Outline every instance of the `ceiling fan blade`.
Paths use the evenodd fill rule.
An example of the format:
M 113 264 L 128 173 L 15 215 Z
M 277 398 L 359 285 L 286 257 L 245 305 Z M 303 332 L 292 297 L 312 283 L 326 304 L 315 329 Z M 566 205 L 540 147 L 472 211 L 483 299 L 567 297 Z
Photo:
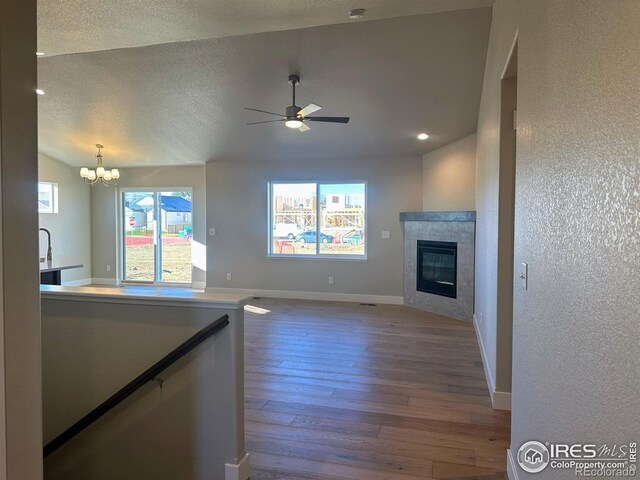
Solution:
M 349 117 L 305 117 L 305 120 L 322 122 L 341 123 L 348 123 L 350 119 Z
M 311 129 L 310 128 L 308 125 L 307 125 L 303 123 L 298 129 L 301 132 L 305 132 Z
M 247 123 L 244 125 L 253 125 L 269 123 L 278 122 L 282 122 L 286 120 L 284 119 L 279 119 L 277 120 L 262 121 L 256 122 Z
M 298 115 L 304 117 L 317 111 L 322 109 L 322 107 L 313 103 L 311 103 L 298 112 Z
M 264 113 L 274 115 L 281 117 L 284 117 L 284 115 L 272 112 L 262 110 L 251 108 L 245 107 L 245 110 L 247 110 Z

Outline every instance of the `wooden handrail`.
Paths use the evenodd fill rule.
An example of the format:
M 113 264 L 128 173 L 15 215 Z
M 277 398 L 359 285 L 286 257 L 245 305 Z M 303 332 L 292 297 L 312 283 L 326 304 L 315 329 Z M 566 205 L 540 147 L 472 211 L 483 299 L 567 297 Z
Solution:
M 153 380 L 163 371 L 204 341 L 229 324 L 229 318 L 226 314 L 202 329 L 133 380 L 47 444 L 43 447 L 43 454 L 45 458 L 81 432 L 108 412 L 148 382 Z

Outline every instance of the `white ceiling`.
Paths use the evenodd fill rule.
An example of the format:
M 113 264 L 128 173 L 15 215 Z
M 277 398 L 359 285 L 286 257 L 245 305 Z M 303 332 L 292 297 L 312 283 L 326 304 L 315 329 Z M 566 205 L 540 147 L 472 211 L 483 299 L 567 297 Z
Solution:
M 495 0 L 359 0 L 355 3 L 351 0 L 63 0 L 38 0 L 38 50 L 51 55 L 135 47 L 174 42 L 293 29 L 352 22 L 347 15 L 347 11 L 354 8 L 366 8 L 366 20 L 371 20 L 492 6 Z
M 198 164 L 214 159 L 308 159 L 416 156 L 475 132 L 491 16 L 489 8 L 433 14 L 151 46 L 39 58 L 39 85 L 47 94 L 39 97 L 40 151 L 70 165 L 81 166 L 91 162 L 95 143 L 103 143 L 106 166 L 140 166 L 170 164 Z M 272 119 L 267 115 L 242 110 L 249 107 L 279 112 L 291 103 L 288 73 L 299 73 L 303 79 L 297 95 L 298 105 L 314 102 L 324 107 L 320 115 L 351 116 L 349 125 L 313 123 L 311 132 L 301 133 L 278 124 L 244 126 L 246 122 Z M 423 130 L 432 136 L 424 143 L 414 137 Z

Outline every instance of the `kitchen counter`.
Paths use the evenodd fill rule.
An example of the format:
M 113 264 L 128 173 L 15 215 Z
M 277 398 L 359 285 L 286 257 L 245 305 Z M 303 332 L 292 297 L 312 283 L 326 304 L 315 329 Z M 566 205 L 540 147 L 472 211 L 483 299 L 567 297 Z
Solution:
M 54 255 L 52 261 L 44 260 L 39 263 L 40 268 L 41 284 L 50 285 L 61 285 L 61 271 L 64 270 L 84 267 L 84 265 L 80 259 L 76 257 L 64 256 L 58 256 Z

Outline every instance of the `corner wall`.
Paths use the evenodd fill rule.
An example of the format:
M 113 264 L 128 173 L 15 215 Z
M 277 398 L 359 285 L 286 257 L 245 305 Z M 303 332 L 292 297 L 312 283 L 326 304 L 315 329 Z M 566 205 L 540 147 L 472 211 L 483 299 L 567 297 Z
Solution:
M 42 480 L 42 392 L 38 255 L 37 171 L 37 98 L 35 94 L 37 71 L 35 56 L 37 29 L 35 0 L 0 2 L 0 440 L 0 479 Z
M 91 187 L 83 182 L 78 168 L 71 167 L 43 154 L 38 154 L 39 181 L 58 183 L 58 196 L 59 210 L 57 214 L 39 213 L 39 226 L 50 230 L 52 237 L 52 245 L 53 255 L 71 256 L 80 258 L 84 264 L 83 268 L 62 271 L 62 283 L 84 281 L 91 283 Z M 46 255 L 46 234 L 40 233 L 40 256 Z
M 492 21 L 477 131 L 476 154 L 476 204 L 477 218 L 476 223 L 475 304 L 474 308 L 476 325 L 482 349 L 488 383 L 494 397 L 495 392 L 506 393 L 510 392 L 511 378 L 511 365 L 505 365 L 497 361 L 499 349 L 510 348 L 510 345 L 501 345 L 497 339 L 502 336 L 501 329 L 507 328 L 498 321 L 498 287 L 500 164 L 501 77 L 517 32 L 518 8 L 519 2 L 511 0 L 497 0 L 493 8 Z
M 211 161 L 206 164 L 207 184 L 207 228 L 216 228 L 217 235 L 207 237 L 207 287 L 294 292 L 318 292 L 331 295 L 342 294 L 393 296 L 402 301 L 403 287 L 403 236 L 398 214 L 402 211 L 415 211 L 421 208 L 422 159 L 418 157 L 398 158 L 300 161 Z M 268 238 L 268 181 L 367 181 L 367 260 L 334 260 L 311 258 L 271 258 L 267 256 Z M 390 239 L 381 239 L 382 230 L 390 231 Z M 328 276 L 334 276 L 334 285 L 329 285 Z M 226 273 L 232 273 L 232 281 L 226 281 Z
M 423 211 L 464 211 L 475 210 L 476 150 L 476 134 L 472 134 L 428 153 L 423 156 Z
M 612 444 L 637 443 L 640 430 L 640 356 L 637 349 L 640 342 L 640 150 L 640 91 L 637 84 L 640 77 L 640 2 L 630 0 L 613 2 L 538 0 L 534 2 L 520 2 L 518 100 L 519 129 L 517 135 L 515 254 L 516 265 L 523 261 L 529 264 L 529 290 L 515 284 L 512 443 L 513 455 L 524 441 Z M 527 474 L 517 467 L 519 479 L 552 478 L 563 479 L 576 478 L 573 471 Z

